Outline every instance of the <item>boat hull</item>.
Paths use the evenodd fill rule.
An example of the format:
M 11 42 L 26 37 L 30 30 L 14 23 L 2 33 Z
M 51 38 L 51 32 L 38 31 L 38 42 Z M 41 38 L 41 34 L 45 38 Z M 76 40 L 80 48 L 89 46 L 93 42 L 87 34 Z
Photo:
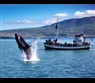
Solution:
M 63 50 L 81 50 L 86 49 L 90 49 L 90 45 L 84 46 L 58 46 L 46 44 L 44 43 L 45 50 L 46 49 L 50 49 Z

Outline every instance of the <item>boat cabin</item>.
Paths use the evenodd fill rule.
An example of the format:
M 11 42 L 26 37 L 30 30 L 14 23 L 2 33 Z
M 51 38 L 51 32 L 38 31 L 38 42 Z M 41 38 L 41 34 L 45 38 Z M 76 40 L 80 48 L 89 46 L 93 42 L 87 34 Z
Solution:
M 78 34 L 80 35 L 74 35 L 73 45 L 74 44 L 81 46 L 79 45 L 84 45 L 86 43 L 85 40 L 85 36 L 82 34 Z

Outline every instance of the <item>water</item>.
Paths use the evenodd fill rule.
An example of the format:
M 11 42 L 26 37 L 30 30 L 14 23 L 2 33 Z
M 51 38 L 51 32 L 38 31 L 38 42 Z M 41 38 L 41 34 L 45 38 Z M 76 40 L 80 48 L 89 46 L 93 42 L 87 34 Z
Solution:
M 89 50 L 45 50 L 43 43 L 46 40 L 44 39 L 40 39 L 36 44 L 36 49 L 34 49 L 34 55 L 36 55 L 36 59 L 40 59 L 39 60 L 29 61 L 24 61 L 22 58 L 22 54 L 18 47 L 16 42 L 15 39 L 4 39 L 0 40 L 0 78 L 95 78 L 95 38 L 91 43 L 91 49 Z M 58 40 L 61 42 L 66 42 L 64 41 L 71 42 L 72 42 L 72 38 L 66 39 L 68 38 L 63 38 Z M 29 44 L 31 40 L 34 40 L 32 39 L 25 39 Z M 87 40 L 88 41 L 90 41 L 89 37 Z

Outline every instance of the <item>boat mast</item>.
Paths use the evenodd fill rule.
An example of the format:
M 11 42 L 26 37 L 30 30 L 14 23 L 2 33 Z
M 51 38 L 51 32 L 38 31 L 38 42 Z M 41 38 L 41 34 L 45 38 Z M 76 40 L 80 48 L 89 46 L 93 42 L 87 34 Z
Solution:
M 57 17 L 56 29 L 56 39 L 58 39 L 58 34 L 59 36 L 58 29 L 58 19 Z

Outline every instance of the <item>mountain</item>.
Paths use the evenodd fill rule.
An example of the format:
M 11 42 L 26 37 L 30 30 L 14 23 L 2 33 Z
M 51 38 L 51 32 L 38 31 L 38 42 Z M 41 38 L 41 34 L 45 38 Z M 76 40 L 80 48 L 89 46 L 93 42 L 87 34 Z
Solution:
M 91 37 L 95 37 L 95 16 L 90 16 L 92 17 L 77 18 L 65 20 L 61 21 L 57 23 L 58 25 L 59 36 L 73 36 L 74 34 L 83 32 L 86 36 Z M 20 29 L 6 30 L 0 31 L 1 35 L 0 34 L 1 38 L 3 36 L 8 37 L 6 36 L 10 37 L 14 37 L 14 34 L 17 33 L 18 33 L 24 36 L 25 37 L 36 37 L 40 36 L 38 37 L 54 36 L 56 35 L 56 31 L 55 26 L 56 23 L 53 24 L 49 25 L 47 25 L 42 27 L 34 28 L 28 28 Z

